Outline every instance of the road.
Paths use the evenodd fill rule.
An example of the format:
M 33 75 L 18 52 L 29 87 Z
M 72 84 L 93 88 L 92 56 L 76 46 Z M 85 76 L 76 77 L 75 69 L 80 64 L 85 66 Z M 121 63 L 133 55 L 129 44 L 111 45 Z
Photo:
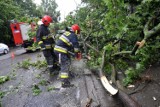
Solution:
M 11 71 L 14 67 L 15 66 L 16 66 L 18 62 L 22 62 L 24 60 L 29 58 L 31 59 L 35 59 L 37 54 L 38 54 L 38 52 L 32 53 L 26 53 L 25 49 L 23 48 L 11 48 L 9 53 L 4 55 L 0 55 L 0 63 L 1 61 L 0 66 L 0 71 L 1 69 L 0 75 L 5 75 Z M 3 72 L 4 71 L 6 72 Z
M 0 60 L 1 61 L 0 68 L 0 75 L 2 76 L 6 76 L 6 75 L 10 76 L 10 80 L 0 86 L 0 88 L 1 92 L 5 92 L 5 96 L 2 99 L 2 107 L 44 107 L 42 106 L 49 107 L 59 107 L 63 105 L 65 107 L 65 105 L 68 106 L 68 105 L 72 107 L 77 107 L 76 104 L 77 106 L 75 99 L 71 99 L 72 92 L 76 91 L 76 88 L 73 88 L 69 90 L 65 90 L 64 93 L 59 91 L 52 92 L 48 92 L 47 89 L 49 86 L 53 86 L 54 85 L 50 83 L 46 83 L 46 86 L 40 85 L 39 83 L 43 81 L 49 82 L 47 81 L 50 79 L 47 71 L 43 72 L 43 74 L 40 78 L 36 78 L 36 76 L 41 74 L 42 72 L 43 71 L 30 67 L 27 71 L 26 69 L 16 68 L 18 62 L 19 63 L 29 58 L 33 61 L 34 61 L 38 60 L 37 55 L 42 54 L 41 52 L 27 53 L 22 49 L 14 49 L 16 50 L 11 50 L 9 54 L 0 56 L 1 57 Z M 41 91 L 40 95 L 34 96 L 33 93 L 33 86 L 35 86 L 35 84 L 39 86 Z M 65 95 L 65 94 L 66 91 L 71 96 Z M 71 100 L 67 102 L 70 104 L 66 104 L 66 103 L 67 100 Z M 11 56 L 14 54 L 14 57 Z M 44 59 L 43 57 L 40 59 Z M 57 101 L 61 101 L 60 103 Z M 74 94 L 77 92 L 73 93 Z M 67 98 L 65 99 L 62 98 Z M 14 78 L 13 76 L 14 74 Z
M 73 61 L 72 67 L 72 71 L 79 75 L 75 76 L 77 77 L 71 79 L 71 81 L 74 85 L 74 87 L 67 88 L 65 89 L 61 88 L 60 81 L 57 76 L 51 77 L 46 69 L 47 68 L 37 69 L 34 67 L 29 67 L 29 69 L 17 68 L 17 64 L 29 58 L 31 61 L 44 60 L 44 58 L 41 51 L 30 53 L 26 53 L 23 49 L 17 48 L 19 49 L 12 49 L 9 54 L 0 56 L 0 75 L 2 76 L 6 76 L 6 75 L 10 76 L 10 80 L 2 84 L 0 84 L 0 92 L 4 92 L 4 95 L 1 100 L 2 107 L 87 107 L 86 105 L 90 104 L 90 107 L 122 107 L 122 103 L 118 100 L 112 97 L 105 91 L 96 77 L 92 75 L 83 75 L 83 71 L 84 72 L 86 68 L 85 64 L 83 60 L 79 61 Z M 38 86 L 39 90 L 41 91 L 39 95 L 34 95 L 34 90 L 33 90 L 35 86 Z M 52 90 L 49 91 L 49 90 L 52 86 Z M 38 56 L 42 56 L 43 57 L 38 57 Z

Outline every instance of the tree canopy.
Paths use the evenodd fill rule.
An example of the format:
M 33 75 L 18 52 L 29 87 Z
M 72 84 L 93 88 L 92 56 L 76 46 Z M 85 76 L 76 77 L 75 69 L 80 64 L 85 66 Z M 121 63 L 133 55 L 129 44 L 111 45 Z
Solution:
M 8 26 L 9 22 L 7 21 L 10 20 L 16 17 L 16 16 L 19 12 L 19 8 L 13 5 L 13 1 L 11 0 L 0 0 L 0 9 L 1 7 L 0 12 L 0 32 L 1 30 L 0 35 L 0 42 L 4 42 L 8 40 L 9 37 L 8 32 L 9 34 Z
M 131 83 L 140 76 L 140 73 L 146 69 L 151 65 L 156 62 L 160 60 L 159 50 L 160 46 L 159 42 L 160 22 L 160 0 L 118 0 L 120 1 L 114 0 L 82 0 L 82 4 L 86 4 L 79 7 L 75 10 L 75 14 L 71 14 L 66 17 L 66 21 L 61 24 L 70 26 L 75 23 L 79 24 L 81 28 L 81 38 L 83 42 L 83 50 L 87 56 L 88 54 L 91 56 L 91 60 L 89 61 L 89 65 L 93 67 L 99 67 L 102 63 L 102 54 L 106 50 L 105 58 L 104 71 L 111 74 L 115 71 L 123 71 L 125 78 L 123 81 L 124 85 Z M 141 45 L 137 45 L 138 42 Z
M 58 6 L 56 2 L 54 1 L 56 0 L 42 0 L 41 7 L 42 5 L 42 9 L 45 15 L 46 14 L 47 14 L 53 17 L 54 21 L 57 22 L 57 19 L 60 14 L 60 12 L 58 11 L 56 11 L 56 9 Z
M 12 42 L 12 34 L 10 28 L 10 21 L 13 20 L 21 21 L 25 22 L 29 22 L 37 20 L 37 18 L 41 17 L 46 14 L 48 14 L 52 16 L 55 22 L 56 20 L 57 22 L 57 18 L 60 14 L 60 13 L 56 11 L 57 5 L 55 1 L 56 0 L 43 0 L 41 5 L 39 6 L 36 5 L 33 1 L 34 0 L 0 0 L 0 8 L 1 6 L 0 13 L 0 30 L 4 32 L 1 32 L 0 35 L 0 42 L 6 43 L 9 44 Z

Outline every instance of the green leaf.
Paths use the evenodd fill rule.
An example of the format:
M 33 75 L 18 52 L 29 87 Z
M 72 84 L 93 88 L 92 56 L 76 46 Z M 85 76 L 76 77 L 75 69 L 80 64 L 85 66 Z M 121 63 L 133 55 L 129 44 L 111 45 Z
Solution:
M 10 77 L 8 76 L 0 76 L 0 84 L 4 83 L 9 80 L 10 80 Z

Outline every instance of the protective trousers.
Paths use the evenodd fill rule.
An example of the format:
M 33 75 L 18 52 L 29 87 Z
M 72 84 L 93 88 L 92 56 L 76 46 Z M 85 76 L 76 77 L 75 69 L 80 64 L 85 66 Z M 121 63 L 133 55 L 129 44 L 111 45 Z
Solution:
M 55 69 L 56 71 L 58 67 L 57 64 L 57 58 L 55 54 L 54 53 L 53 49 L 45 49 L 44 51 L 43 49 L 43 54 L 47 62 L 47 63 L 50 73 L 55 72 Z
M 60 65 L 61 70 L 60 73 L 60 78 L 65 79 L 65 78 L 69 78 L 69 74 L 71 63 L 71 62 L 70 58 L 68 54 L 60 53 L 58 55 L 59 60 L 58 58 Z
M 55 53 L 58 59 L 60 66 L 60 70 L 61 68 L 60 73 L 60 77 L 62 81 L 63 82 L 64 82 L 68 81 L 70 68 L 71 64 L 71 60 L 69 55 L 64 53 L 60 53 L 56 51 L 55 52 Z

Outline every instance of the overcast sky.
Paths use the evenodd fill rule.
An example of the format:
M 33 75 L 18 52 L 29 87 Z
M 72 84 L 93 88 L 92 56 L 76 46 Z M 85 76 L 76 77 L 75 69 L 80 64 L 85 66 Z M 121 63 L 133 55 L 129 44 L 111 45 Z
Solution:
M 67 16 L 68 13 L 76 9 L 77 5 L 81 3 L 81 0 L 55 0 L 58 5 L 57 11 L 58 10 L 60 10 L 62 21 L 66 15 Z M 41 0 L 35 0 L 33 1 L 37 4 L 40 4 L 41 2 Z

